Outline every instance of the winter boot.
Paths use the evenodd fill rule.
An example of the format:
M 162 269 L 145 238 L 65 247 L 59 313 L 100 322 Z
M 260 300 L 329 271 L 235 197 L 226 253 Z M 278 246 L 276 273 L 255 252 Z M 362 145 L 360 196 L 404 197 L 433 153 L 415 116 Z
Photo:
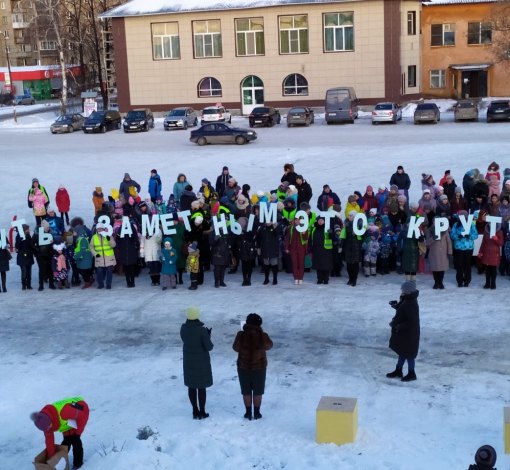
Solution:
M 246 413 L 244 414 L 244 418 L 250 420 L 251 422 L 252 418 L 252 410 L 250 405 L 250 407 L 246 406 Z
M 247 286 L 247 277 L 246 274 L 243 278 L 242 286 Z
M 178 284 L 182 285 L 183 283 L 182 274 L 183 274 L 182 270 L 179 270 L 178 273 Z
M 224 270 L 220 277 L 220 281 L 219 283 L 220 287 L 227 287 L 227 286 L 224 281 L 224 277 L 225 273 Z
M 64 286 L 63 288 L 62 281 L 57 281 L 56 283 L 57 287 L 59 290 L 63 290 Z
M 273 280 L 272 284 L 275 285 L 279 284 L 278 283 L 277 281 L 278 273 L 278 265 L 273 265 L 275 266 L 271 266 L 273 276 Z M 255 419 L 257 419 L 256 417 Z
M 254 419 L 257 420 L 262 418 L 262 416 L 260 412 L 260 407 L 254 407 Z
M 67 279 L 63 281 L 65 288 L 70 289 L 71 287 Z
M 389 378 L 402 378 L 403 376 L 402 367 L 397 366 L 395 370 L 393 372 L 386 374 L 386 377 Z
M 156 274 L 155 277 L 155 284 L 156 286 L 160 286 L 160 280 L 161 276 L 160 274 Z
M 44 283 L 40 282 L 39 285 L 38 291 L 43 291 L 44 289 Z
M 151 286 L 156 286 L 156 284 L 155 275 L 150 275 L 151 279 Z
M 264 285 L 268 285 L 269 283 L 269 273 L 271 268 L 270 265 L 263 265 L 263 270 L 265 277 L 263 284 Z
M 209 414 L 204 411 L 206 410 L 200 410 L 199 415 L 200 415 L 200 419 L 205 419 L 209 417 Z
M 251 274 L 248 274 L 246 278 L 246 286 L 251 286 Z
M 215 277 L 215 283 L 214 287 L 217 288 L 219 288 L 220 284 L 219 278 Z
M 407 382 L 417 380 L 417 378 L 414 370 L 410 370 L 406 376 L 401 379 L 402 382 Z
M 7 284 L 2 284 L 2 289 L 5 294 L 7 292 L 6 285 Z
M 416 275 L 410 275 L 410 280 L 412 281 L 416 281 Z
M 197 407 L 196 409 L 194 408 L 192 413 L 193 417 L 193 419 L 198 419 L 198 420 L 202 419 L 200 413 L 200 412 Z

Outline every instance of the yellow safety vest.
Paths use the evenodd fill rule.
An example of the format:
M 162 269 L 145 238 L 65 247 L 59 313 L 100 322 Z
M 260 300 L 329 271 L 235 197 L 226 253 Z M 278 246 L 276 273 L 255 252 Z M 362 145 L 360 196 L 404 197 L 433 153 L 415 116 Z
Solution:
M 326 231 L 324 231 L 324 236 L 325 234 L 324 241 L 324 248 L 328 250 L 332 249 L 333 245 L 332 240 L 331 240 L 328 232 Z M 312 230 L 311 235 L 311 236 L 313 240 L 313 236 L 316 229 L 316 227 L 315 226 Z
M 110 246 L 108 241 L 103 236 L 103 243 L 101 243 L 100 236 L 101 235 L 95 234 L 93 237 L 93 245 L 95 252 L 101 255 L 102 256 L 114 256 L 114 251 L 112 247 Z
M 80 401 L 84 401 L 83 397 L 73 397 L 75 398 L 64 399 L 56 402 L 52 404 L 56 409 L 58 413 L 60 424 L 58 431 L 63 433 L 75 428 L 73 428 L 67 425 L 67 420 L 62 419 L 61 412 L 64 406 L 72 403 L 76 403 Z

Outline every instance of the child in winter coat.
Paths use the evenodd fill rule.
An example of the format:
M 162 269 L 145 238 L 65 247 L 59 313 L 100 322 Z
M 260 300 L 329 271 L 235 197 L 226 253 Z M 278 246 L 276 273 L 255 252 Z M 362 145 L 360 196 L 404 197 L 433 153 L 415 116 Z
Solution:
M 97 212 L 101 209 L 102 204 L 104 201 L 104 196 L 101 187 L 95 187 L 95 191 L 93 191 L 93 195 L 92 199 L 93 205 L 94 203 L 95 214 L 96 216 Z
M 6 272 L 9 271 L 9 262 L 12 258 L 12 255 L 10 253 L 8 244 L 6 244 L 5 248 L 0 248 L 0 270 L 1 284 L 0 293 L 3 289 L 4 294 L 7 292 L 6 285 Z
M 55 283 L 58 289 L 62 290 L 64 286 L 69 289 L 70 287 L 68 280 L 68 277 L 70 269 L 70 264 L 68 255 L 68 251 L 64 243 L 57 245 L 53 245 L 54 253 L 52 260 L 52 264 L 53 276 Z
M 501 179 L 499 171 L 499 166 L 496 162 L 492 162 L 488 167 L 487 173 L 485 177 L 486 180 L 490 181 L 490 177 L 495 175 L 497 180 L 500 181 Z
M 155 210 L 157 215 L 162 215 L 167 213 L 167 208 L 162 196 L 158 196 L 156 199 Z
M 33 212 L 36 219 L 36 223 L 37 227 L 41 227 L 41 221 L 45 218 L 46 214 L 46 204 L 48 203 L 48 199 L 44 193 L 40 189 L 36 188 L 34 193 L 29 196 L 29 200 L 32 204 Z
M 176 289 L 177 262 L 178 256 L 177 251 L 172 248 L 172 240 L 169 236 L 164 239 L 164 248 L 161 250 L 159 258 L 162 264 L 161 275 L 162 273 L 162 283 L 163 285 L 162 290 L 167 290 L 169 286 L 173 289 Z
M 197 290 L 198 286 L 199 261 L 200 253 L 197 247 L 197 242 L 193 242 L 188 248 L 188 254 L 186 262 L 186 271 L 190 273 L 190 278 L 191 284 L 188 290 Z
M 493 194 L 497 195 L 499 199 L 501 190 L 500 189 L 500 181 L 496 178 L 498 177 L 494 174 L 490 176 L 489 181 L 489 200 L 490 200 Z
M 378 243 L 379 235 L 379 230 L 375 226 L 370 228 L 369 237 L 363 244 L 364 257 L 363 262 L 365 277 L 376 276 L 377 260 L 377 256 L 380 250 L 379 241 Z
M 68 214 L 70 210 L 70 198 L 68 193 L 64 185 L 60 184 L 55 197 L 56 202 L 58 210 L 63 221 L 65 220 L 66 224 L 69 225 L 69 216 Z
M 151 214 L 156 214 L 154 203 L 152 202 L 150 194 L 147 194 L 145 200 L 146 203 L 148 208 L 147 212 Z
M 379 250 L 380 248 L 379 254 L 380 274 L 384 275 L 390 273 L 390 256 L 392 253 L 392 242 L 391 235 L 387 232 L 382 234 L 379 243 Z
M 179 209 L 179 203 L 175 201 L 174 194 L 170 194 L 170 196 L 166 206 L 166 209 L 167 213 L 171 214 L 177 212 Z

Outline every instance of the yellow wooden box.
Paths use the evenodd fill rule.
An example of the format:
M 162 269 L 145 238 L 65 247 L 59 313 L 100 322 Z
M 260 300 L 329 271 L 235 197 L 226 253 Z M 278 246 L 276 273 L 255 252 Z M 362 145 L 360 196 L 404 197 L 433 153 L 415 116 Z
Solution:
M 504 442 L 505 454 L 510 454 L 510 407 L 505 407 L 504 410 Z
M 316 443 L 333 443 L 340 445 L 347 443 L 354 443 L 358 425 L 358 410 L 356 398 L 336 397 L 331 397 L 323 396 L 320 401 L 316 411 Z

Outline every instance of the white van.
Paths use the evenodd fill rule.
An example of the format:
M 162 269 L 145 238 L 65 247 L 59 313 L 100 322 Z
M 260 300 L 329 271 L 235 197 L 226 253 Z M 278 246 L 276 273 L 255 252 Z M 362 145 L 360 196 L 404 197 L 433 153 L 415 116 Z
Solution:
M 358 119 L 358 105 L 360 101 L 357 97 L 353 87 L 340 87 L 327 90 L 326 96 L 325 117 L 327 124 L 331 124 L 335 122 L 345 122 L 354 123 L 354 119 Z

